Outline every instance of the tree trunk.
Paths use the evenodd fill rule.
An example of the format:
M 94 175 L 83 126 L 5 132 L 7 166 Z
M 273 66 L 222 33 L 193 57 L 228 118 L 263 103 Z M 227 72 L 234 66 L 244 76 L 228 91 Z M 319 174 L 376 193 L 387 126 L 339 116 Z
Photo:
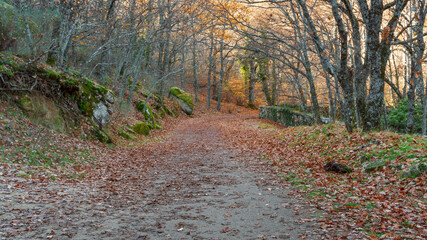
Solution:
M 53 23 L 53 27 L 51 37 L 52 39 L 55 43 L 51 50 L 48 52 L 47 57 L 46 63 L 51 66 L 55 66 L 57 64 L 58 58 L 58 49 L 57 49 L 59 45 L 58 42 L 60 31 L 61 24 L 60 20 L 55 20 Z
M 366 106 L 367 88 L 366 86 L 367 82 L 368 73 L 365 66 L 362 61 L 361 44 L 361 38 L 359 21 L 353 12 L 353 7 L 348 0 L 343 0 L 344 5 L 351 24 L 352 31 L 351 32 L 354 53 L 353 57 L 354 63 L 354 87 L 356 102 L 356 114 L 358 118 L 357 120 L 359 127 L 364 128 L 364 125 L 367 120 Z
M 344 23 L 339 12 L 338 5 L 336 0 L 331 0 L 332 9 L 334 18 L 337 25 L 340 39 L 340 54 L 338 74 L 338 80 L 344 93 L 344 100 L 343 105 L 341 110 L 343 114 L 346 128 L 350 134 L 353 130 L 355 121 L 353 112 L 354 108 L 353 102 L 354 98 L 353 91 L 354 91 L 353 84 L 353 76 L 347 65 L 348 63 L 348 34 L 345 28 Z
M 268 75 L 269 69 L 269 61 L 267 57 L 266 56 L 262 56 L 257 59 L 257 60 L 259 72 L 258 73 L 258 82 L 259 80 L 262 84 L 262 91 L 263 91 L 268 105 L 270 106 L 274 105 L 274 101 L 273 103 L 272 101 L 269 84 L 268 82 L 269 78 L 269 73 Z
M 257 81 L 256 75 L 256 71 L 257 65 L 256 65 L 253 57 L 251 56 L 248 61 L 249 61 L 249 69 L 250 73 L 249 78 L 249 107 L 254 107 L 255 99 L 255 95 L 256 79 Z
M 181 89 L 185 91 L 185 76 L 186 72 L 185 67 L 185 48 L 183 47 L 181 54 L 181 58 L 182 58 L 181 62 L 181 66 L 180 83 Z
M 220 46 L 220 78 L 218 86 L 218 98 L 217 107 L 217 111 L 220 111 L 221 109 L 222 91 L 222 86 L 224 79 L 225 72 L 224 69 L 225 65 L 224 52 L 223 54 L 224 48 L 224 41 L 221 37 Z
M 275 105 L 277 104 L 277 87 L 278 79 L 276 71 L 276 63 L 274 59 L 272 62 L 272 76 L 271 80 L 272 80 L 271 84 L 272 98 L 272 104 Z
M 192 54 L 192 65 L 193 77 L 194 95 L 194 103 L 196 104 L 198 101 L 198 85 L 197 72 L 197 68 L 196 51 L 196 37 L 197 36 L 193 35 L 193 39 Z
M 208 73 L 207 98 L 207 108 L 210 108 L 211 102 L 211 85 L 213 66 L 211 65 L 215 64 L 213 62 L 213 55 L 214 41 L 214 37 L 213 32 L 210 37 L 210 45 L 208 63 Z
M 362 16 L 366 23 L 367 39 L 367 61 L 369 64 L 370 88 L 367 103 L 367 118 L 363 127 L 365 131 L 380 129 L 382 106 L 384 95 L 385 70 L 390 54 L 390 46 L 393 39 L 394 33 L 398 20 L 403 9 L 409 0 L 397 0 L 395 6 L 392 17 L 382 32 L 380 41 L 380 36 L 383 13 L 384 9 L 382 0 L 371 0 L 370 9 L 366 1 L 367 0 L 358 0 L 360 9 Z
M 302 0 L 297 0 L 298 3 L 302 11 L 302 13 L 306 21 L 313 41 L 315 45 L 317 54 L 320 59 L 323 71 L 327 74 L 333 75 L 336 80 L 337 77 L 331 64 L 327 53 L 322 43 L 309 12 L 306 5 L 306 2 Z M 318 112 L 318 105 L 316 92 L 314 88 L 314 84 L 309 81 L 310 85 L 310 92 L 312 96 L 312 101 L 316 122 L 320 124 L 321 122 L 320 115 Z M 307 54 L 305 49 L 304 54 L 307 55 Z M 316 98 L 313 97 L 316 96 Z
M 413 133 L 414 131 L 414 117 L 415 101 L 415 97 L 416 81 L 414 81 L 414 73 L 411 69 L 411 75 L 409 83 L 409 89 L 407 94 L 408 96 L 408 110 L 406 128 L 406 133 Z M 414 66 L 413 63 L 410 64 L 412 65 L 411 68 L 415 67 Z

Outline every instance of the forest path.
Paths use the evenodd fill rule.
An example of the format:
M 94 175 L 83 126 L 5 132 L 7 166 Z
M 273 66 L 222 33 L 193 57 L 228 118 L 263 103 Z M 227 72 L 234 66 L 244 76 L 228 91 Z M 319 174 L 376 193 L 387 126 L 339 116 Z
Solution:
M 18 209 L 22 219 L 26 215 L 32 215 L 33 220 L 28 225 L 26 230 L 20 230 L 11 235 L 15 239 L 212 239 L 321 239 L 321 229 L 315 225 L 316 219 L 316 209 L 307 206 L 302 199 L 280 183 L 276 176 L 269 172 L 256 155 L 236 149 L 228 144 L 221 131 L 220 123 L 224 126 L 231 122 L 235 124 L 243 124 L 251 118 L 220 114 L 184 120 L 165 141 L 153 144 L 154 148 L 146 153 L 144 162 L 138 163 L 149 165 L 146 169 L 137 165 L 123 169 L 112 170 L 121 172 L 120 178 L 83 182 L 78 185 L 49 183 L 38 187 L 38 191 L 3 187 L 10 204 L 9 208 Z M 56 197 L 56 201 L 33 202 L 23 201 L 14 203 L 12 199 L 21 198 L 26 194 L 40 198 L 51 198 Z M 4 215 L 1 222 L 14 217 L 12 212 L 10 216 Z

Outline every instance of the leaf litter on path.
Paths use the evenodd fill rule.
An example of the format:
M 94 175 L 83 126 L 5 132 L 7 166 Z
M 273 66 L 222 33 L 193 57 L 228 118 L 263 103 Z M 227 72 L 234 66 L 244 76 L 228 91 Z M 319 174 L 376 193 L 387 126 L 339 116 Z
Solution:
M 183 120 L 160 141 L 146 142 L 139 147 L 110 149 L 97 144 L 89 146 L 97 158 L 90 164 L 82 166 L 80 170 L 85 172 L 85 177 L 76 179 L 62 178 L 55 179 L 25 178 L 6 176 L 0 178 L 1 199 L 0 238 L 25 239 L 115 239 L 120 238 L 143 239 L 285 239 L 303 238 L 314 239 L 325 238 L 332 235 L 317 225 L 315 221 L 306 220 L 318 218 L 316 208 L 306 204 L 302 196 L 294 194 L 290 189 L 281 187 L 283 182 L 262 165 L 252 153 L 235 147 L 222 138 L 228 134 L 220 125 L 229 123 L 230 118 L 245 125 L 246 117 L 241 118 L 231 115 L 217 114 Z

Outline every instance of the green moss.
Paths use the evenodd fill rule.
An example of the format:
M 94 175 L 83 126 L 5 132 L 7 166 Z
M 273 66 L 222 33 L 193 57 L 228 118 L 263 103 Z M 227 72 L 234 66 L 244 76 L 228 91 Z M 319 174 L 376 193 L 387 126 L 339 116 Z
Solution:
M 18 62 L 19 60 L 12 56 L 11 56 L 7 58 L 6 63 L 10 66 L 15 70 L 19 70 L 20 66 L 20 64 Z M 22 60 L 21 61 L 22 63 Z
M 121 129 L 118 134 L 120 136 L 125 139 L 132 140 L 133 138 L 134 137 L 125 131 L 126 130 Z
M 380 168 L 384 166 L 385 166 L 385 161 L 381 160 L 376 161 L 372 162 L 371 162 L 365 165 L 365 172 L 371 172 Z
M 74 94 L 79 91 L 80 87 L 79 84 L 79 80 L 72 77 L 69 77 L 67 76 L 60 79 L 64 79 L 60 81 L 60 83 L 61 87 L 64 92 L 70 94 L 71 98 L 76 99 L 76 96 L 78 96 L 78 94 Z
M 150 127 L 148 123 L 142 122 L 140 123 L 138 123 L 134 125 L 134 131 L 138 134 L 148 136 L 150 131 Z
M 80 91 L 80 95 L 78 103 L 79 108 L 82 112 L 84 114 L 87 116 L 92 117 L 94 108 L 96 107 L 96 105 L 99 101 L 104 99 L 106 94 L 111 91 L 104 87 L 99 85 L 97 85 L 92 81 L 84 77 L 81 81 L 82 83 Z
M 69 69 L 67 70 L 74 76 L 79 76 L 80 74 L 81 73 L 75 70 Z
M 61 79 L 61 75 L 59 73 L 52 71 L 48 69 L 44 69 L 44 71 L 43 75 L 53 80 L 57 80 Z
M 157 95 L 153 93 L 150 95 L 150 99 L 154 99 L 156 102 L 161 103 L 162 101 L 162 99 Z M 142 95 L 146 98 L 148 98 L 148 94 L 146 93 L 142 93 Z
M 162 118 L 163 119 L 166 115 L 166 113 L 164 109 L 162 108 L 160 108 L 158 112 L 158 113 L 161 119 Z
M 142 90 L 144 90 L 144 88 L 142 84 L 139 83 L 135 85 L 135 87 L 137 91 Z
M 78 105 L 79 109 L 83 112 L 82 113 L 90 117 L 93 115 L 94 106 L 90 103 L 92 102 L 88 102 L 84 100 L 80 100 L 78 103 Z
M 174 117 L 178 117 L 176 115 L 168 106 L 164 105 L 163 106 L 163 110 L 166 111 L 164 112 L 170 116 Z
M 146 101 L 139 100 L 137 103 L 136 108 L 138 111 L 142 113 L 144 108 L 145 102 Z M 148 110 L 149 106 L 147 103 L 147 108 Z
M 179 99 L 188 104 L 188 105 L 193 111 L 194 107 L 194 106 L 191 95 L 176 87 L 172 87 L 170 90 L 170 94 L 174 96 Z
M 108 89 L 101 85 L 96 84 L 95 82 L 85 77 L 83 78 L 82 79 L 82 83 L 86 89 L 87 91 L 96 92 L 100 94 L 106 94 L 110 91 Z
M 105 143 L 113 143 L 111 136 L 107 133 L 105 131 L 101 130 L 97 127 L 96 127 L 92 130 L 94 135 L 100 142 Z
M 153 124 L 147 123 L 147 127 L 148 126 L 150 130 L 158 130 L 158 129 L 162 130 L 163 128 L 161 125 L 157 124 Z
M 26 104 L 31 103 L 31 99 L 29 97 L 25 96 L 23 97 L 19 100 L 21 104 Z
M 9 77 L 14 77 L 14 73 L 7 67 L 9 66 L 4 65 L 0 65 L 0 74 L 3 74 Z
M 145 101 L 139 100 L 136 106 L 137 110 L 141 112 L 144 116 L 145 120 L 151 122 L 149 123 L 155 124 L 156 122 L 156 118 L 152 111 L 150 106 L 147 103 L 146 107 L 146 111 L 144 112 L 143 112 L 144 110 Z
M 97 89 L 100 93 L 104 94 L 104 95 L 108 93 L 110 91 L 108 89 L 101 85 L 99 85 L 98 84 Z
M 124 130 L 127 130 L 125 131 L 131 134 L 136 134 L 136 132 L 132 129 L 134 128 L 128 127 Z

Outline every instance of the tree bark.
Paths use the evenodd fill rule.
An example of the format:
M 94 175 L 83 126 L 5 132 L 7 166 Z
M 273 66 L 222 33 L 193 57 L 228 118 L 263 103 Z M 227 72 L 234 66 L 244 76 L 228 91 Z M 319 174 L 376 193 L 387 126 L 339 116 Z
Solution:
M 367 108 L 366 121 L 363 127 L 365 131 L 380 129 L 381 119 L 382 105 L 384 97 L 384 84 L 386 76 L 385 73 L 386 67 L 390 54 L 390 46 L 393 39 L 395 29 L 399 18 L 403 9 L 409 0 L 396 0 L 392 18 L 389 21 L 385 28 L 383 29 L 380 40 L 381 25 L 383 17 L 384 6 L 382 0 L 371 0 L 370 8 L 365 0 L 358 0 L 360 10 L 363 18 L 366 23 L 367 39 L 367 59 L 370 81 L 370 87 L 367 102 Z
M 215 64 L 213 62 L 213 55 L 214 41 L 214 37 L 213 33 L 211 33 L 210 38 L 209 59 L 208 57 L 208 76 L 207 95 L 207 108 L 210 108 L 211 102 L 211 85 L 213 66 L 211 65 Z
M 248 60 L 249 64 L 249 69 L 250 73 L 249 78 L 249 105 L 250 107 L 254 107 L 255 99 L 255 90 L 257 77 L 256 79 L 256 73 L 257 65 L 255 64 L 254 57 L 252 56 L 250 56 Z
M 224 79 L 225 72 L 224 69 L 225 65 L 224 52 L 223 54 L 224 48 L 224 41 L 221 37 L 220 46 L 220 78 L 218 86 L 218 93 L 217 106 L 217 111 L 221 111 L 222 92 L 222 87 Z

